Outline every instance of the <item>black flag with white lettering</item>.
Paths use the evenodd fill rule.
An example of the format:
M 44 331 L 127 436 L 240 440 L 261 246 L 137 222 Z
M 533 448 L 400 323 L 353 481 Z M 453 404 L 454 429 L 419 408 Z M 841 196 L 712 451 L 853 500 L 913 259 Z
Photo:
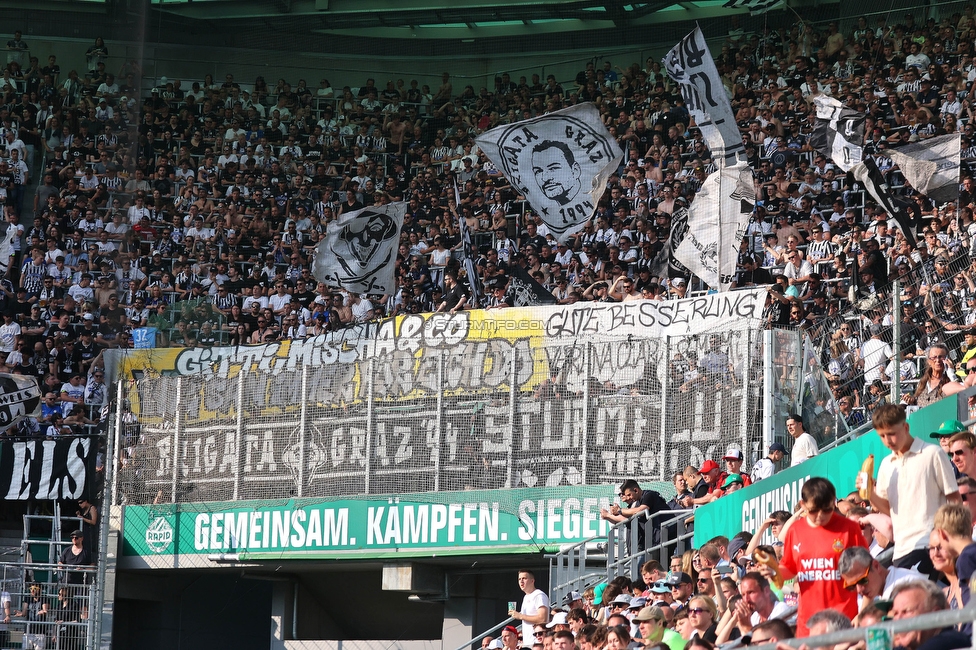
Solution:
M 513 264 L 509 272 L 511 278 L 509 284 L 507 295 L 509 304 L 516 307 L 555 304 L 557 301 L 554 295 L 541 284 L 533 278 L 521 267 Z
M 4 441 L 0 450 L 0 492 L 5 500 L 54 499 L 58 500 L 87 498 L 91 494 L 95 472 L 97 445 L 95 438 L 83 436 L 67 436 L 54 439 L 37 439 Z

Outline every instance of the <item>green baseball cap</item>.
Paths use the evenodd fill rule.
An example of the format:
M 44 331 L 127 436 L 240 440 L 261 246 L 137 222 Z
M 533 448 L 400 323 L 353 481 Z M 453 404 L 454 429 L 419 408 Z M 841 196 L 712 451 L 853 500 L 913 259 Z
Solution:
M 949 437 L 957 433 L 963 432 L 967 430 L 966 426 L 959 420 L 951 419 L 943 422 L 940 426 L 938 430 L 930 433 L 929 438 L 933 440 L 937 440 L 945 437 Z

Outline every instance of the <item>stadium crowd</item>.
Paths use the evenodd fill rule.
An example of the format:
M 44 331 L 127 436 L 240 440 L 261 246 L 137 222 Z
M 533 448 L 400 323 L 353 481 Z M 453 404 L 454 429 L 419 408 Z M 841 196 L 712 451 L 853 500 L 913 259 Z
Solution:
M 804 482 L 795 511 L 776 511 L 756 530 L 742 531 L 732 537 L 716 537 L 694 549 L 672 556 L 669 567 L 650 559 L 641 566 L 639 576 L 626 575 L 568 595 L 559 607 L 535 586 L 532 572 L 519 572 L 519 586 L 526 597 L 508 613 L 517 621 L 503 630 L 499 639 L 485 638 L 482 648 L 602 649 L 649 648 L 667 650 L 731 648 L 779 642 L 790 638 L 812 636 L 945 610 L 962 609 L 970 600 L 970 581 L 976 568 L 974 529 L 976 457 L 976 437 L 957 421 L 947 421 L 937 434 L 941 446 L 925 442 L 909 429 L 904 406 L 887 404 L 876 409 L 872 420 L 877 434 L 891 453 L 880 462 L 876 477 L 872 468 L 863 468 L 856 480 L 857 490 L 842 496 L 828 479 L 813 477 Z M 727 474 L 711 461 L 685 472 L 696 483 L 677 484 L 679 508 L 682 495 L 719 494 L 742 484 L 741 453 L 726 454 Z M 971 647 L 972 623 L 963 623 L 893 634 L 893 647 L 932 650 Z M 620 486 L 620 504 L 603 515 L 615 523 L 668 510 L 656 492 L 643 490 L 632 479 Z M 840 650 L 866 647 L 862 641 L 833 646 Z
M 232 75 L 185 84 L 162 77 L 150 92 L 139 92 L 142 72 L 133 60 L 117 66 L 100 38 L 89 49 L 82 75 L 49 56 L 45 66 L 18 33 L 8 44 L 0 110 L 0 184 L 5 186 L 7 217 L 19 234 L 2 287 L 0 310 L 13 318 L 0 328 L 3 367 L 66 382 L 104 347 L 143 345 L 235 345 L 314 335 L 388 315 L 510 305 L 509 272 L 516 264 L 549 290 L 557 303 L 675 299 L 702 289 L 700 283 L 660 264 L 675 209 L 689 203 L 714 165 L 700 131 L 690 121 L 677 87 L 654 60 L 622 67 L 589 63 L 573 79 L 497 76 L 492 87 L 461 86 L 446 72 L 436 90 L 400 79 L 339 89 L 323 78 L 315 88 L 303 80 L 242 84 Z M 898 373 L 907 389 L 902 401 L 923 404 L 940 397 L 951 379 L 973 380 L 962 368 L 976 352 L 976 292 L 969 252 L 976 245 L 972 177 L 964 164 L 958 200 L 937 206 L 902 180 L 886 151 L 890 145 L 960 132 L 964 160 L 973 155 L 974 17 L 969 9 L 942 19 L 859 20 L 844 34 L 832 22 L 823 30 L 805 22 L 748 33 L 735 20 L 717 58 L 755 175 L 758 202 L 742 246 L 735 288 L 769 285 L 768 323 L 809 329 L 822 345 L 837 408 L 854 422 L 884 401 L 885 383 Z M 472 138 L 490 128 L 584 101 L 594 102 L 626 155 L 589 224 L 565 244 L 557 244 L 540 218 L 477 148 Z M 397 260 L 398 290 L 388 295 L 354 295 L 315 281 L 310 261 L 329 221 L 357 208 L 394 201 L 409 203 Z M 912 208 L 915 246 L 855 182 L 809 144 L 814 118 L 811 99 L 820 92 L 868 115 L 864 146 Z M 902 276 L 901 365 L 891 362 L 890 280 Z M 470 283 L 459 261 L 462 217 L 472 232 L 477 283 Z M 927 350 L 943 350 L 933 365 L 921 359 Z M 39 179 L 33 198 L 26 195 L 36 169 Z

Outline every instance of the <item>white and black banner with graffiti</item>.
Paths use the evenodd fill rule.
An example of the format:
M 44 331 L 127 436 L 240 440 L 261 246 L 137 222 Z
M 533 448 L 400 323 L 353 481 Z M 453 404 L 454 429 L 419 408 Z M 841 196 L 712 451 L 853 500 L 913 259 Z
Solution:
M 706 139 L 714 161 L 720 166 L 734 164 L 739 155 L 745 153 L 742 137 L 737 126 L 728 96 L 700 28 L 696 26 L 694 30 L 673 47 L 663 61 L 669 75 L 680 87 L 681 95 L 692 117 Z
M 674 250 L 674 257 L 710 286 L 723 291 L 728 289 L 734 277 L 740 244 L 755 206 L 755 193 L 751 167 L 745 162 L 739 162 L 734 166 L 721 169 L 708 176 L 691 204 L 685 234 Z
M 0 492 L 5 500 L 54 499 L 77 499 L 88 496 L 94 480 L 97 449 L 96 439 L 82 436 L 69 436 L 51 440 L 11 440 L 0 443 Z
M 368 207 L 348 214 L 329 224 L 326 237 L 317 247 L 312 266 L 312 272 L 315 278 L 334 288 L 341 288 L 354 293 L 391 294 L 395 292 L 395 265 L 400 232 L 406 209 L 406 203 L 400 202 L 382 206 Z
M 865 128 L 865 114 L 847 108 L 836 99 L 825 95 L 819 95 L 814 98 L 817 120 L 810 141 L 811 146 L 817 151 L 829 157 L 846 173 L 863 160 L 863 144 Z
M 572 234 L 580 230 L 593 215 L 611 174 L 616 171 L 624 154 L 600 119 L 599 111 L 593 103 L 583 103 L 514 124 L 498 127 L 479 136 L 475 141 L 519 193 L 523 194 L 557 240 L 562 243 Z
M 121 431 L 122 462 L 116 484 L 129 503 L 172 502 L 414 492 L 570 484 L 668 480 L 671 472 L 707 458 L 720 458 L 727 447 L 761 435 L 751 411 L 761 392 L 761 318 L 767 292 L 758 288 L 666 302 L 645 300 L 407 315 L 310 338 L 251 346 L 128 351 L 124 401 L 134 410 Z
M 910 185 L 936 203 L 958 200 L 961 140 L 959 134 L 949 134 L 888 150 L 888 154 L 899 167 L 903 175 Z
M 511 306 L 516 307 L 555 304 L 557 301 L 554 295 L 530 275 L 522 267 L 515 265 L 510 270 L 510 279 L 507 291 L 507 296 Z

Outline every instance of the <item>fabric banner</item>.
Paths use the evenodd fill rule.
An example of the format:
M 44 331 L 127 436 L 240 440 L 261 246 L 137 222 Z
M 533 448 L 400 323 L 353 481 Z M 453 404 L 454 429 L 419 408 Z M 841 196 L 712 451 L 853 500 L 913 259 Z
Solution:
M 836 99 L 822 94 L 814 98 L 817 118 L 813 133 L 811 134 L 810 143 L 814 149 L 831 158 L 845 173 L 863 160 L 863 144 L 865 128 L 865 114 L 847 108 Z
M 743 9 L 748 9 L 751 15 L 760 15 L 784 3 L 784 0 L 730 0 L 722 6 L 726 8 Z
M 52 440 L 3 441 L 0 451 L 0 491 L 6 500 L 51 499 L 78 499 L 87 495 L 95 474 L 95 465 L 97 445 L 91 437 L 69 436 Z
M 478 137 L 475 141 L 519 193 L 523 194 L 556 239 L 562 243 L 591 219 L 604 192 L 609 178 L 622 162 L 623 153 L 616 141 L 600 120 L 599 110 L 593 103 L 583 103 L 528 120 L 495 128 Z
M 650 267 L 652 276 L 663 278 L 674 278 L 678 277 L 687 278 L 691 272 L 675 257 L 675 251 L 682 242 L 687 231 L 689 211 L 683 207 L 675 210 L 672 216 L 670 232 L 662 247 L 655 256 Z
M 755 205 L 755 195 L 752 171 L 747 162 L 740 162 L 735 165 L 712 173 L 705 181 L 690 207 L 686 232 L 674 251 L 674 256 L 692 272 L 712 287 L 721 291 L 728 290 L 734 277 L 739 247 Z
M 326 238 L 317 246 L 312 266 L 312 272 L 315 278 L 334 288 L 341 288 L 354 293 L 395 294 L 395 265 L 400 232 L 406 209 L 406 203 L 399 202 L 381 206 L 372 206 L 344 215 L 328 225 Z
M 517 265 L 513 265 L 510 269 L 510 280 L 507 294 L 512 301 L 511 306 L 518 307 L 555 304 L 557 301 L 554 295 L 527 273 L 524 269 Z
M 27 376 L 4 373 L 0 373 L 0 426 L 7 428 L 26 416 L 39 417 L 41 412 L 41 401 L 42 395 L 36 378 Z
M 679 86 L 686 106 L 709 145 L 713 159 L 719 166 L 732 165 L 745 150 L 726 91 L 700 28 L 696 26 L 694 30 L 673 47 L 663 61 L 669 75 Z
M 959 192 L 959 180 L 961 140 L 959 134 L 948 134 L 890 150 L 888 154 L 899 167 L 902 173 L 911 186 L 935 202 L 940 203 L 957 200 Z
M 869 156 L 850 170 L 854 177 L 863 184 L 872 197 L 895 219 L 909 244 L 914 248 L 916 244 L 916 239 L 909 213 L 906 208 L 906 202 L 897 198 L 892 194 L 883 173 L 878 167 L 874 159 Z

